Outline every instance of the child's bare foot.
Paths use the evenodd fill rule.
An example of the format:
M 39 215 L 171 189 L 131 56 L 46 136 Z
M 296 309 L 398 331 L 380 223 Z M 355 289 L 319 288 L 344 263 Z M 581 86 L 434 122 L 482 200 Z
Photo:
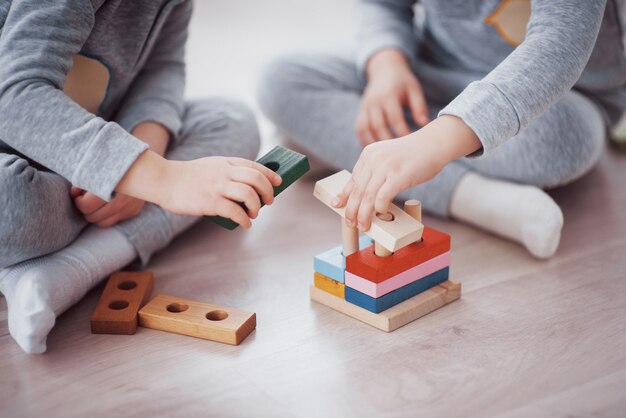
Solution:
M 558 247 L 563 223 L 563 216 L 560 208 L 549 195 L 537 187 L 517 184 L 485 177 L 475 173 L 468 173 L 460 181 L 453 195 L 451 203 L 451 213 L 454 218 L 476 226 L 524 245 L 530 253 L 539 258 L 548 258 L 554 255 Z

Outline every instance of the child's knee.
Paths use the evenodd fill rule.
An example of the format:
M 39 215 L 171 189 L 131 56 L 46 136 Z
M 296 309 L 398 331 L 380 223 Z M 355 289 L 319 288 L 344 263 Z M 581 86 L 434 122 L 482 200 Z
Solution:
M 285 112 L 285 108 L 291 102 L 290 97 L 293 94 L 298 94 L 297 84 L 307 79 L 307 71 L 306 58 L 300 54 L 294 54 L 281 57 L 270 62 L 263 70 L 259 82 L 257 92 L 257 96 L 259 104 L 264 113 L 273 120 L 275 115 L 280 115 Z
M 571 92 L 555 105 L 555 110 L 559 130 L 557 134 L 560 138 L 556 157 L 549 165 L 555 168 L 559 172 L 554 185 L 563 184 L 570 182 L 586 174 L 598 161 L 604 147 L 606 132 L 606 128 L 602 114 L 591 101 L 579 94 Z
M 188 104 L 185 120 L 185 128 L 190 136 L 197 138 L 212 138 L 214 133 L 222 138 L 223 149 L 215 150 L 216 144 L 209 139 L 207 143 L 206 155 L 236 156 L 249 159 L 255 158 L 258 154 L 260 146 L 260 135 L 255 115 L 247 105 L 240 101 L 222 98 L 212 98 L 192 102 Z

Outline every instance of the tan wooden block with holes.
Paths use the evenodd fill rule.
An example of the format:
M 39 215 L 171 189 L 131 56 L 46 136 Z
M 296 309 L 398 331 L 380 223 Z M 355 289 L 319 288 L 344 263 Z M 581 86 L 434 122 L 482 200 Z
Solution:
M 365 231 L 365 234 L 372 238 L 376 242 L 390 252 L 394 252 L 407 245 L 420 240 L 422 236 L 423 227 L 422 223 L 412 217 L 397 206 L 392 204 L 388 214 L 383 214 L 373 217 L 371 226 L 369 231 Z M 315 185 L 314 192 L 314 196 L 333 210 L 343 218 L 345 218 L 344 208 L 334 208 L 331 203 L 335 196 L 342 192 L 344 187 L 350 179 L 351 175 L 348 171 L 344 170 L 318 181 Z
M 139 311 L 139 324 L 144 327 L 235 345 L 239 345 L 256 327 L 256 314 L 225 307 L 159 294 Z
M 91 318 L 91 329 L 94 334 L 119 334 L 130 335 L 135 333 L 137 328 L 137 315 L 139 310 L 149 299 L 153 286 L 153 274 L 149 272 L 116 272 L 111 275 Z
M 391 332 L 460 298 L 461 294 L 461 284 L 450 281 L 446 281 L 378 314 L 369 311 L 320 289 L 310 285 L 310 296 L 312 300 L 327 306 L 337 311 L 366 323 L 374 327 L 387 332 Z

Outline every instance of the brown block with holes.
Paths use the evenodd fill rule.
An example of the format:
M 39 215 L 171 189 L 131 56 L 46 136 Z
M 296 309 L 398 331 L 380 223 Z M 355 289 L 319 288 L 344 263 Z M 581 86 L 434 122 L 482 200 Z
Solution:
M 100 299 L 92 315 L 91 322 L 91 329 L 93 334 L 117 334 L 130 335 L 136 333 L 138 318 L 138 311 L 148 300 L 153 288 L 153 274 L 149 272 L 116 272 L 110 276 Z
M 139 324 L 144 327 L 230 344 L 238 345 L 256 328 L 256 314 L 225 307 L 159 294 L 139 311 Z

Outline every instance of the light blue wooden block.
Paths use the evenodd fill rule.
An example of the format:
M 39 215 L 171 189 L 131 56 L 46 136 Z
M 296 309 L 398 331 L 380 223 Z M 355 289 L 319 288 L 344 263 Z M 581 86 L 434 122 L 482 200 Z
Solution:
M 342 246 L 337 246 L 314 257 L 314 271 L 315 271 L 340 283 L 345 283 L 345 258 L 342 253 Z M 359 248 L 362 249 L 372 245 L 372 240 L 367 236 L 364 235 L 359 238 Z

